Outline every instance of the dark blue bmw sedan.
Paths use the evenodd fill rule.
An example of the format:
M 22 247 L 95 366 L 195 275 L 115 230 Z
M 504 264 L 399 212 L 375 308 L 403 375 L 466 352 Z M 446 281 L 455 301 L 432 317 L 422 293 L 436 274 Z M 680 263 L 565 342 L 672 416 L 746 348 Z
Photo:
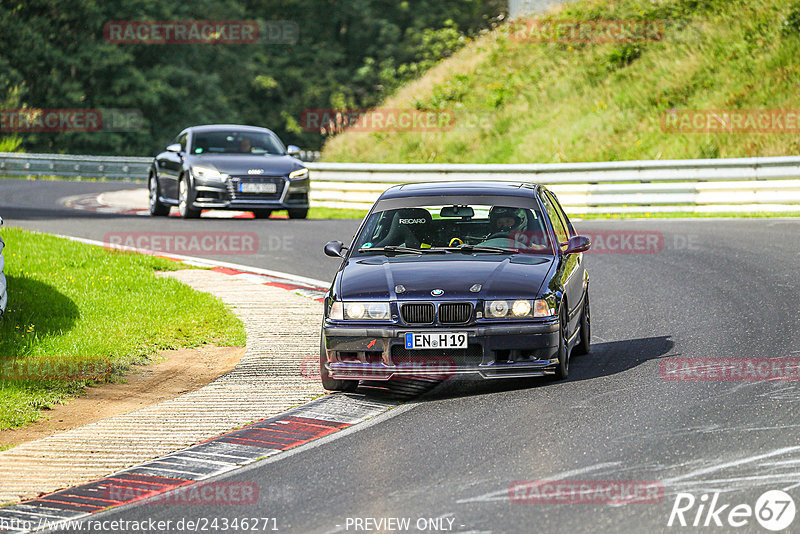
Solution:
M 343 259 L 325 301 L 325 314 L 321 337 L 320 366 L 323 385 L 327 390 L 353 390 L 360 380 L 387 380 L 413 377 L 440 378 L 458 374 L 475 374 L 489 379 L 534 376 L 567 377 L 571 352 L 587 353 L 590 347 L 590 316 L 588 275 L 583 264 L 583 253 L 591 246 L 588 238 L 577 234 L 554 194 L 541 185 L 523 183 L 445 182 L 394 186 L 382 194 L 367 215 L 349 248 L 334 240 L 325 245 L 325 254 Z

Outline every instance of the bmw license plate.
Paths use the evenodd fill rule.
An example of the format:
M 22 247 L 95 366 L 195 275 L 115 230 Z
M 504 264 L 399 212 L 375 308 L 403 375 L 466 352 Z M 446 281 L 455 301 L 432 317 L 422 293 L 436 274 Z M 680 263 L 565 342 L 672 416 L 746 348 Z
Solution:
M 434 332 L 428 333 L 414 333 L 410 332 L 405 334 L 405 349 L 464 349 L 468 348 L 468 337 L 467 333 Z
M 274 183 L 239 183 L 239 192 L 244 193 L 277 193 L 277 185 Z

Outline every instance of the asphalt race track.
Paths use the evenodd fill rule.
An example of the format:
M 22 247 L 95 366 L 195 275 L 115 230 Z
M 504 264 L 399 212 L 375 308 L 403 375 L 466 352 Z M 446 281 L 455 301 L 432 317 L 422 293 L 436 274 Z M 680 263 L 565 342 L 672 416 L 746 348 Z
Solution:
M 60 201 L 65 198 L 86 194 L 143 187 L 142 184 L 98 182 L 35 181 L 4 179 L 0 181 L 0 215 L 9 226 L 19 226 L 38 231 L 75 236 L 110 243 L 114 234 L 140 233 L 146 237 L 155 233 L 161 235 L 171 232 L 191 232 L 199 230 L 210 232 L 224 232 L 233 236 L 254 233 L 258 236 L 255 254 L 248 250 L 235 249 L 233 255 L 224 250 L 209 254 L 184 252 L 185 255 L 202 256 L 217 260 L 286 272 L 324 280 L 330 279 L 338 266 L 336 261 L 323 255 L 322 248 L 326 242 L 333 239 L 350 241 L 361 221 L 340 220 L 322 221 L 318 220 L 292 221 L 285 219 L 272 219 L 266 220 L 207 218 L 196 220 L 183 220 L 177 217 L 155 218 L 144 216 L 95 213 L 68 208 Z
M 800 220 L 734 220 L 577 222 L 576 227 L 613 252 L 620 243 L 636 243 L 636 235 L 655 236 L 651 246 L 618 253 L 591 253 L 585 257 L 591 278 L 593 349 L 590 355 L 573 358 L 568 381 L 552 383 L 542 379 L 503 381 L 458 380 L 445 383 L 394 416 L 327 441 L 323 440 L 215 480 L 256 482 L 260 489 L 256 506 L 165 506 L 145 502 L 99 514 L 93 519 L 172 520 L 207 518 L 275 518 L 278 531 L 302 533 L 357 532 L 366 519 L 410 518 L 411 532 L 694 532 L 767 532 L 751 516 L 743 527 L 666 527 L 678 492 L 688 492 L 700 501 L 702 493 L 719 491 L 718 505 L 728 504 L 720 520 L 738 503 L 753 506 L 764 491 L 784 489 L 800 503 L 800 389 L 796 380 L 674 381 L 662 378 L 659 360 L 666 357 L 771 358 L 800 357 L 799 296 Z M 217 220 L 182 221 L 76 212 L 58 204 L 60 197 L 131 187 L 123 184 L 1 180 L 0 213 L 7 225 L 102 240 L 108 232 L 201 231 L 256 232 L 261 245 L 257 254 L 213 258 L 328 280 L 339 265 L 322 254 L 322 244 L 331 239 L 349 240 L 359 221 Z M 659 502 L 542 504 L 509 500 L 509 488 L 515 481 L 656 481 L 664 487 Z M 288 237 L 287 246 L 269 247 L 270 236 Z M 698 512 L 697 504 L 684 514 L 690 526 Z

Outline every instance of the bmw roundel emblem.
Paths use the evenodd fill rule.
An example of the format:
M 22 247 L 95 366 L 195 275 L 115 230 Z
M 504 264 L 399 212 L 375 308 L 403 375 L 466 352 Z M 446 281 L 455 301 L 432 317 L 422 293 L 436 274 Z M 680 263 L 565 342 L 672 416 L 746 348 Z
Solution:
M 431 295 L 434 296 L 441 296 L 445 294 L 444 290 L 440 289 L 435 289 L 431 291 Z

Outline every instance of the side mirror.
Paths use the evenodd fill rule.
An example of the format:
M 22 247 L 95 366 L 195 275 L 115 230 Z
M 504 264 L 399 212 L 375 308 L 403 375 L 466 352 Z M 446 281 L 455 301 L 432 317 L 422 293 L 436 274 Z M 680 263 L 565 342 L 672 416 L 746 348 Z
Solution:
M 578 235 L 570 238 L 567 244 L 567 248 L 564 252 L 565 254 L 580 253 L 584 252 L 590 249 L 591 245 L 591 242 L 589 238 L 585 236 Z
M 179 153 L 181 152 L 181 145 L 177 143 L 166 146 L 166 149 L 168 152 Z
M 295 157 L 300 155 L 301 150 L 300 149 L 300 148 L 295 145 L 290 145 L 287 147 L 287 151 L 288 155 Z
M 324 251 L 327 256 L 332 257 L 337 257 L 341 258 L 344 256 L 342 252 L 344 246 L 342 242 L 338 241 L 329 241 L 324 247 Z

